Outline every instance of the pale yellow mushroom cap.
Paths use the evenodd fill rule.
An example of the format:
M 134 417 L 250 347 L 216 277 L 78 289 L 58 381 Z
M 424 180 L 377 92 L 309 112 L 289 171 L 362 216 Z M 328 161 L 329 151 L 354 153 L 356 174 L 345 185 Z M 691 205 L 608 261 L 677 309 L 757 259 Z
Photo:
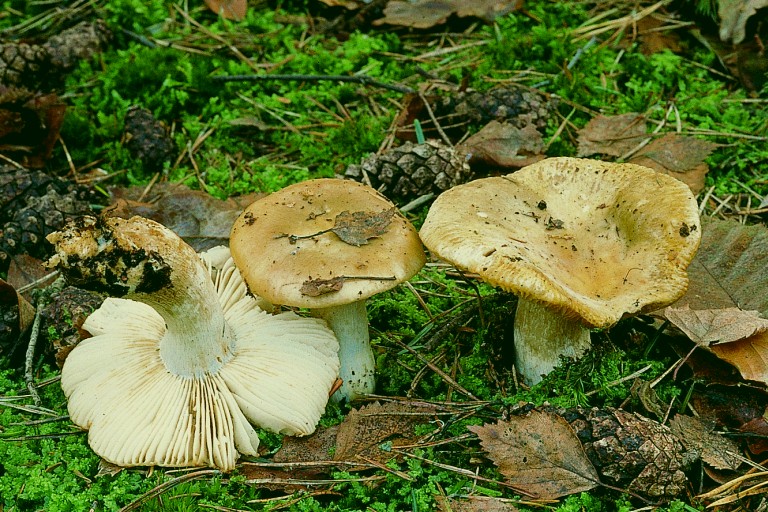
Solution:
M 391 288 L 413 276 L 425 264 L 425 255 L 418 234 L 408 220 L 397 211 L 392 203 L 372 188 L 353 181 L 336 179 L 315 179 L 292 185 L 258 200 L 249 206 L 234 224 L 230 238 L 232 256 L 252 293 L 276 304 L 314 308 L 326 308 L 361 300 Z M 333 231 L 293 241 L 289 235 L 306 236 L 334 228 L 339 214 L 362 212 L 371 216 L 381 215 L 390 210 L 392 214 L 385 231 L 359 246 L 344 242 Z M 302 291 L 307 282 L 315 280 L 329 282 L 334 279 L 342 280 L 338 290 L 312 295 Z
M 479 274 L 486 282 L 530 300 L 549 305 L 568 317 L 581 320 L 587 327 L 607 327 L 617 322 L 623 315 L 653 310 L 673 302 L 685 292 L 688 282 L 686 270 L 699 245 L 701 230 L 697 204 L 689 188 L 679 180 L 638 165 L 609 163 L 585 159 L 551 158 L 530 165 L 513 174 L 476 180 L 444 192 L 434 202 L 420 232 L 424 244 L 437 256 L 467 271 Z

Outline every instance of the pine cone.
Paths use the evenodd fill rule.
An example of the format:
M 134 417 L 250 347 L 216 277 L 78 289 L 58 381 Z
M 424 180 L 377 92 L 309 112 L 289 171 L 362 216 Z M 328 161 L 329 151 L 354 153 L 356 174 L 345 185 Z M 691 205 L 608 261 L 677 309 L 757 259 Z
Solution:
M 54 338 L 49 340 L 55 353 L 56 364 L 61 368 L 69 352 L 84 338 L 91 336 L 81 329 L 83 323 L 90 314 L 101 306 L 105 298 L 102 294 L 85 290 L 71 286 L 67 286 L 54 296 L 50 302 L 41 310 L 41 332 L 48 332 L 54 334 Z
M 103 20 L 97 20 L 93 22 L 82 22 L 53 36 L 43 45 L 50 56 L 52 65 L 62 72 L 72 70 L 80 60 L 89 59 L 95 54 L 101 51 L 110 40 L 112 35 Z
M 47 50 L 41 46 L 22 43 L 8 43 L 0 45 L 0 85 L 7 87 L 24 87 L 34 90 L 50 79 L 52 68 L 50 56 Z
M 484 125 L 493 120 L 509 123 L 518 128 L 522 128 L 528 125 L 532 125 L 539 129 L 545 128 L 555 105 L 541 94 L 526 88 L 519 87 L 512 85 L 498 86 L 485 92 L 475 91 L 460 93 L 456 96 L 444 97 L 433 106 L 434 113 L 438 118 L 445 117 L 449 126 L 456 124 L 464 124 L 468 123 Z
M 7 43 L 0 45 L 0 85 L 7 87 L 23 87 L 33 91 L 52 91 L 62 82 L 62 75 L 73 68 L 79 60 L 87 59 L 100 50 L 109 40 L 111 35 L 102 20 L 94 23 L 83 22 L 52 37 L 45 44 Z
M 0 271 L 6 271 L 13 255 L 26 253 L 38 258 L 46 258 L 49 254 L 49 244 L 44 240 L 48 234 L 61 228 L 66 221 L 80 215 L 90 212 L 89 199 L 89 192 L 71 182 L 48 176 L 40 171 L 32 171 L 6 166 L 0 168 Z
M 344 174 L 345 178 L 363 182 L 368 179 L 373 187 L 395 202 L 406 202 L 429 192 L 438 194 L 456 185 L 469 181 L 472 173 L 464 157 L 453 149 L 435 140 L 430 140 L 422 144 L 407 142 L 401 146 L 390 149 L 379 155 L 373 154 L 363 160 L 360 165 L 349 165 Z
M 575 408 L 555 411 L 569 422 L 582 444 L 588 457 L 605 481 L 645 496 L 665 500 L 681 496 L 684 492 L 688 481 L 684 471 L 693 459 L 669 428 L 649 418 L 614 408 L 594 409 Z
M 156 119 L 151 111 L 135 105 L 129 108 L 126 114 L 125 121 L 126 146 L 132 157 L 142 161 L 145 169 L 153 172 L 161 170 L 165 162 L 171 161 L 177 148 L 162 123 Z

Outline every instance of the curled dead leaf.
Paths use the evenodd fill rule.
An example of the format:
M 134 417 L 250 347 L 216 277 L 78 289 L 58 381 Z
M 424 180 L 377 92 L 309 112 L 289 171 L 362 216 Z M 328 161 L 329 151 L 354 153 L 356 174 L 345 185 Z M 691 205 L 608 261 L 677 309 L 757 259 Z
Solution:
M 681 307 L 670 306 L 664 310 L 664 314 L 667 319 L 686 334 L 694 343 L 706 347 L 715 344 L 729 343 L 747 338 L 754 335 L 768 330 L 768 320 L 761 318 L 757 311 L 745 311 L 734 307 L 718 309 L 694 310 L 687 304 Z

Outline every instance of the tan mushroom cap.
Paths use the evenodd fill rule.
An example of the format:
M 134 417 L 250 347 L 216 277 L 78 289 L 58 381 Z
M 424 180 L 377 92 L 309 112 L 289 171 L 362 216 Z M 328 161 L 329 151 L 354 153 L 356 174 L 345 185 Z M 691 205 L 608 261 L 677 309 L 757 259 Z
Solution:
M 687 289 L 686 269 L 698 248 L 701 230 L 696 201 L 688 187 L 676 179 L 641 166 L 571 158 L 551 158 L 530 165 L 513 174 L 477 180 L 451 189 L 440 195 L 432 206 L 420 234 L 425 245 L 436 255 L 468 271 L 476 273 L 489 283 L 533 301 L 547 304 L 571 318 L 580 318 L 587 327 L 606 327 L 616 323 L 623 315 L 654 310 L 679 298 Z
M 344 242 L 333 231 L 292 242 L 287 235 L 306 236 L 333 228 L 338 214 L 360 212 L 379 214 L 395 207 L 390 201 L 368 186 L 353 181 L 336 179 L 315 179 L 289 186 L 252 203 L 235 222 L 230 237 L 232 255 L 252 293 L 276 304 L 314 308 L 332 307 L 364 299 L 391 288 L 413 276 L 425 264 L 425 254 L 417 232 L 406 218 L 396 210 L 384 234 L 368 240 L 368 244 L 357 246 Z M 340 290 L 313 296 L 302 293 L 302 287 L 309 280 L 328 280 L 344 277 Z

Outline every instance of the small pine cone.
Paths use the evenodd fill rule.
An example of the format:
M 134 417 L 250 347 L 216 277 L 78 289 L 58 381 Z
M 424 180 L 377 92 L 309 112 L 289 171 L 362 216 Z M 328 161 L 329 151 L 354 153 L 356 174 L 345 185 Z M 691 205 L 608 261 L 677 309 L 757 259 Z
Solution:
M 510 85 L 504 85 L 483 92 L 473 91 L 460 94 L 454 97 L 444 97 L 432 107 L 438 119 L 445 118 L 439 122 L 444 125 L 451 126 L 468 123 L 484 125 L 493 120 L 508 123 L 520 129 L 530 124 L 539 129 L 544 129 L 556 105 L 543 95 L 529 89 Z
M 50 56 L 47 50 L 42 46 L 23 43 L 0 44 L 0 86 L 10 87 L 25 87 L 31 90 L 38 90 L 41 85 L 50 79 L 52 68 Z
M 368 179 L 371 185 L 393 201 L 406 202 L 422 195 L 430 193 L 438 194 L 452 187 L 467 181 L 471 178 L 471 172 L 464 156 L 453 149 L 435 140 L 429 140 L 422 144 L 406 143 L 398 147 L 392 148 L 379 155 L 373 154 L 363 160 L 360 165 L 349 165 L 344 174 L 345 178 L 363 182 Z
M 104 48 L 111 38 L 111 33 L 102 19 L 95 22 L 82 22 L 50 38 L 43 46 L 50 56 L 51 63 L 62 72 L 69 71 L 74 68 L 78 61 L 90 58 Z
M 162 123 L 156 119 L 149 110 L 134 105 L 128 109 L 125 119 L 126 146 L 132 157 L 141 160 L 146 170 L 154 172 L 162 169 L 165 162 L 170 162 L 176 151 L 176 146 Z
M 89 192 L 73 183 L 48 176 L 41 172 L 5 167 L 0 169 L 0 271 L 5 271 L 10 263 L 11 257 L 17 254 L 29 254 L 38 258 L 46 258 L 50 252 L 50 246 L 45 239 L 48 234 L 61 228 L 68 220 L 90 212 Z
M 606 482 L 655 499 L 666 500 L 681 496 L 685 491 L 688 481 L 684 471 L 693 459 L 669 428 L 649 418 L 614 408 L 594 409 L 575 408 L 557 411 L 574 429 L 590 460 Z
M 54 296 L 50 302 L 41 310 L 41 332 L 50 333 L 49 340 L 55 353 L 56 364 L 61 368 L 69 352 L 83 339 L 91 335 L 81 329 L 83 323 L 90 314 L 101 306 L 105 298 L 102 294 L 85 290 L 71 286 L 67 286 Z

